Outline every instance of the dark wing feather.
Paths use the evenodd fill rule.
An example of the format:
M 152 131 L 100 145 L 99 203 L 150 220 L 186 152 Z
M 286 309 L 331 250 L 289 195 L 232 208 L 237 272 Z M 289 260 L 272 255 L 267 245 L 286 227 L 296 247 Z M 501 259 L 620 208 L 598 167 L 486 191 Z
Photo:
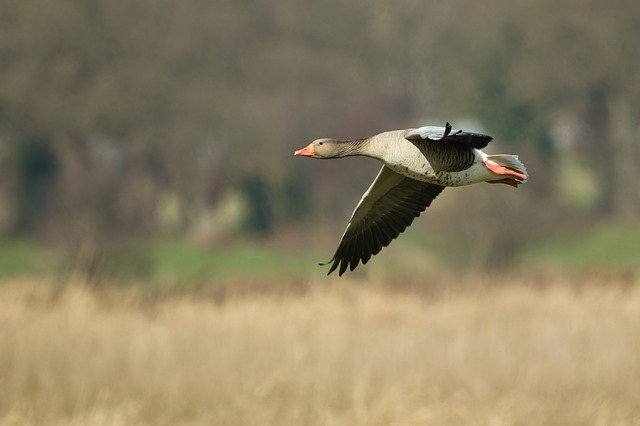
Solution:
M 459 130 L 452 130 L 451 125 L 447 122 L 445 127 L 426 126 L 410 130 L 405 134 L 405 138 L 409 140 L 431 140 L 438 141 L 459 143 L 471 148 L 482 149 L 486 147 L 493 139 L 491 136 L 472 132 L 466 132 Z
M 430 205 L 433 200 L 445 187 L 418 181 L 402 176 L 383 166 L 373 183 L 365 193 L 354 211 L 333 258 L 325 264 L 332 263 L 329 274 L 338 268 L 340 277 L 348 268 L 352 271 L 361 263 L 365 265 L 372 256 L 378 253 L 409 226 L 416 217 Z

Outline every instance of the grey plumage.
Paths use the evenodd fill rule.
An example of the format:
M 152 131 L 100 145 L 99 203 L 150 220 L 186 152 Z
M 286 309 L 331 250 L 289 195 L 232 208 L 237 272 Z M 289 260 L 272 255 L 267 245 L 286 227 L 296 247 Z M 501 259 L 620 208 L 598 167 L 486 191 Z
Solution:
M 356 207 L 331 260 L 323 265 L 331 264 L 329 274 L 337 269 L 340 276 L 348 269 L 353 271 L 360 263 L 365 264 L 408 227 L 432 202 L 446 186 L 462 186 L 484 181 L 491 183 L 503 183 L 516 187 L 527 179 L 526 169 L 515 155 L 488 155 L 481 151 L 492 140 L 491 136 L 452 129 L 448 122 L 445 127 L 428 126 L 400 131 L 385 132 L 368 138 L 348 141 L 340 141 L 326 138 L 316 140 L 294 154 L 326 159 L 357 155 L 365 155 L 382 161 L 384 165 Z

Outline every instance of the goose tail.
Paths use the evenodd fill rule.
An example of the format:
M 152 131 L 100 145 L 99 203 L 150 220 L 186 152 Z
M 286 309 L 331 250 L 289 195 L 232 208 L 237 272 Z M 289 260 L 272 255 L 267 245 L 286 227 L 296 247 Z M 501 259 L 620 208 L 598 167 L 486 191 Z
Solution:
M 491 181 L 488 183 L 507 183 L 517 187 L 518 184 L 527 182 L 528 178 L 527 170 L 523 163 L 519 159 L 517 155 L 503 154 L 495 154 L 491 155 L 488 155 L 484 164 L 495 174 L 502 175 L 509 178 L 499 181 Z M 516 185 L 508 182 L 515 181 Z

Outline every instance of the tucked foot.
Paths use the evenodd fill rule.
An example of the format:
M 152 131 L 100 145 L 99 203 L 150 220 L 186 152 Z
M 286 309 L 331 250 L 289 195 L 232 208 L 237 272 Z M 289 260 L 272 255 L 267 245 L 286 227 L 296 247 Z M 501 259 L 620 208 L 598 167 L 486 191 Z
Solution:
M 523 183 L 523 182 L 519 180 L 507 178 L 503 178 L 505 179 L 501 179 L 492 181 L 487 181 L 487 183 L 494 184 L 503 183 L 501 184 L 506 184 L 512 186 L 516 188 L 519 187 L 517 186 Z

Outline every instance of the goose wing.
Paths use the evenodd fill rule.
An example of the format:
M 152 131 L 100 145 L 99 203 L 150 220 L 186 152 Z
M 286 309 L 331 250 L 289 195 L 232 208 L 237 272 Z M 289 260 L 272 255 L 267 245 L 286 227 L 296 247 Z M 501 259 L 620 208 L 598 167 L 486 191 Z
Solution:
M 459 143 L 472 148 L 481 149 L 487 146 L 493 139 L 491 136 L 478 133 L 466 132 L 459 130 L 453 130 L 450 124 L 446 123 L 445 127 L 430 126 L 426 126 L 415 129 L 411 129 L 406 132 L 405 138 L 409 140 L 428 140 Z
M 361 261 L 365 265 L 372 256 L 378 253 L 409 226 L 416 217 L 429 206 L 435 197 L 445 188 L 439 185 L 417 181 L 403 176 L 383 166 L 372 184 L 364 194 L 356 207 L 344 232 L 337 249 L 331 260 L 323 265 L 331 263 L 329 274 L 339 267 L 339 276 L 343 274 L 348 267 L 353 271 Z

